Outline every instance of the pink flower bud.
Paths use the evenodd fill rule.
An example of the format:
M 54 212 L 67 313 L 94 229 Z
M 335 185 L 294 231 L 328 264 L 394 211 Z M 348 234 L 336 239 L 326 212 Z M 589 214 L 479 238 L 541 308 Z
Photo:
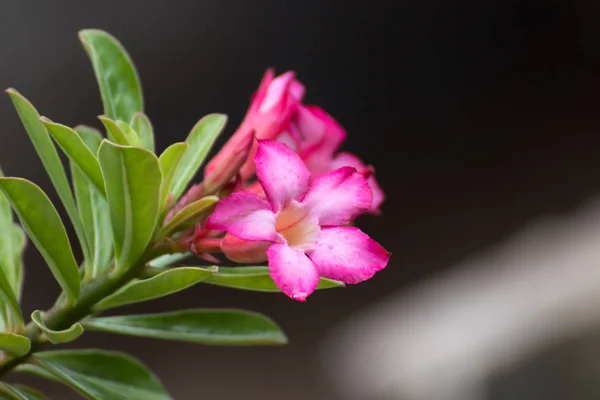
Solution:
M 221 150 L 208 164 L 205 170 L 205 177 L 212 173 L 218 166 L 223 164 L 224 160 L 252 135 L 259 139 L 274 139 L 289 126 L 290 121 L 296 108 L 300 103 L 304 94 L 304 87 L 300 82 L 296 81 L 294 72 L 290 71 L 275 77 L 273 69 L 268 69 L 265 74 L 257 91 L 253 97 L 249 108 L 241 125 Z M 255 144 L 250 151 L 250 160 L 245 163 L 241 169 L 241 175 L 244 180 L 254 175 L 254 165 L 252 158 L 256 150 Z

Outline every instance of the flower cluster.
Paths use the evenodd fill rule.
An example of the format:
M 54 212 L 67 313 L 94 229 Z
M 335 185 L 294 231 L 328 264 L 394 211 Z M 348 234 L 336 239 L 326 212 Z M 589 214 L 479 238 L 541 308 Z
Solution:
M 197 284 L 209 284 L 236 289 L 279 292 L 301 302 L 315 290 L 362 282 L 387 265 L 390 255 L 384 248 L 352 224 L 361 213 L 377 213 L 385 196 L 375 180 L 373 168 L 339 149 L 347 136 L 342 127 L 320 108 L 303 104 L 305 88 L 291 71 L 277 77 L 268 69 L 242 124 L 220 152 L 206 166 L 203 182 L 190 186 L 228 119 L 224 114 L 207 114 L 195 124 L 184 142 L 173 143 L 158 154 L 151 119 L 145 112 L 141 83 L 129 55 L 118 40 L 102 30 L 82 30 L 79 36 L 89 55 L 100 90 L 104 113 L 99 117 L 106 134 L 90 126 L 66 126 L 41 115 L 29 100 L 13 88 L 6 90 L 69 218 L 63 219 L 48 196 L 38 185 L 26 179 L 0 175 L 0 378 L 16 369 L 65 384 L 87 399 L 145 398 L 172 399 L 158 379 L 140 362 L 123 353 L 91 349 L 41 351 L 43 346 L 75 342 L 86 330 L 212 345 L 282 345 L 288 338 L 270 317 L 238 309 L 204 308 L 138 315 L 100 316 L 104 311 L 169 296 Z M 21 305 L 24 264 L 23 249 L 30 242 L 39 252 L 62 291 L 52 308 L 35 310 L 27 323 Z M 240 263 L 268 262 L 268 266 L 196 266 L 179 264 L 191 252 L 215 264 L 220 254 Z M 44 398 L 32 388 L 0 381 L 0 398 Z M 64 225 L 69 220 L 80 248 L 78 257 Z
M 202 196 L 218 192 L 222 199 L 206 223 L 197 227 L 189 244 L 197 254 L 212 260 L 210 253 L 218 246 L 228 258 L 236 262 L 253 263 L 268 260 L 270 274 L 279 288 L 291 298 L 302 301 L 315 290 L 321 276 L 351 284 L 364 281 L 386 266 L 390 255 L 381 246 L 357 228 L 348 225 L 364 212 L 378 214 L 385 195 L 375 179 L 373 167 L 365 165 L 356 155 L 339 151 L 347 135 L 343 128 L 320 107 L 302 104 L 305 89 L 291 71 L 276 77 L 270 68 L 264 76 L 242 123 L 231 138 L 205 168 L 205 182 L 192 188 L 180 201 L 175 210 Z

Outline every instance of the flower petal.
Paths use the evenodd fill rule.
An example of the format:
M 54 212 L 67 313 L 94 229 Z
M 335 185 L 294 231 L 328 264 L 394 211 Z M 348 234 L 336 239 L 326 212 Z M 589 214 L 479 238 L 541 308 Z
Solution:
M 257 90 L 252 97 L 251 102 L 249 109 L 255 112 L 261 105 L 266 95 L 268 89 L 275 76 L 274 68 L 268 68 L 265 72 Z
M 294 80 L 291 84 L 289 90 L 290 95 L 296 100 L 296 101 L 301 102 L 304 97 L 306 90 L 305 86 L 300 82 L 298 80 Z
M 269 241 L 275 241 L 277 237 L 275 226 L 275 215 L 272 211 L 267 201 L 254 194 L 246 192 L 236 192 L 220 201 L 217 205 L 213 213 L 209 218 L 206 225 L 206 229 L 222 230 L 230 232 L 241 239 L 258 241 L 262 240 Z
M 339 168 L 345 166 L 350 166 L 355 168 L 364 176 L 368 179 L 368 182 L 373 194 L 372 203 L 368 211 L 369 212 L 375 214 L 380 214 L 379 208 L 385 199 L 385 194 L 379 185 L 374 175 L 374 169 L 365 165 L 355 154 L 344 152 L 337 155 L 333 160 L 331 164 L 332 168 Z
M 381 204 L 385 201 L 385 194 L 383 190 L 379 185 L 374 175 L 372 175 L 368 178 L 368 182 L 373 194 L 373 199 L 370 207 L 368 212 L 374 214 L 381 214 L 380 208 Z
M 270 111 L 279 104 L 288 100 L 285 96 L 287 96 L 290 87 L 294 81 L 295 77 L 295 73 L 292 71 L 288 71 L 272 80 L 269 84 L 258 111 L 261 113 L 266 113 Z M 294 88 L 298 91 L 297 87 Z
M 300 105 L 298 107 L 296 117 L 294 121 L 303 139 L 303 148 L 309 152 L 317 151 L 323 156 L 327 155 L 331 156 L 343 142 L 347 136 L 345 131 L 341 125 L 332 117 L 319 107 L 315 106 L 308 106 Z
M 318 217 L 320 225 L 342 225 L 348 223 L 366 211 L 371 206 L 372 200 L 372 192 L 366 179 L 355 169 L 351 167 L 343 167 L 336 170 L 320 176 L 314 180 L 302 202 L 310 210 L 312 214 Z
M 307 190 L 310 179 L 310 174 L 306 166 L 299 156 L 285 145 L 273 140 L 260 140 L 257 152 L 254 159 L 258 178 L 272 207 L 273 212 L 277 212 L 292 200 L 299 200 L 303 197 Z
M 302 252 L 294 249 L 284 244 L 273 244 L 267 249 L 268 262 L 270 274 L 276 285 L 288 296 L 293 299 L 300 301 L 305 301 L 306 297 L 314 291 L 319 282 L 319 274 L 317 268 L 309 258 Z
M 221 249 L 228 259 L 241 263 L 256 263 L 265 261 L 267 259 L 266 252 L 267 248 L 273 243 L 266 241 L 248 241 L 239 238 L 230 233 L 228 233 L 221 242 Z
M 369 279 L 378 271 L 382 269 L 387 265 L 390 255 L 381 245 L 357 228 L 353 227 L 331 227 L 322 229 L 318 242 L 308 255 L 318 268 L 321 276 L 341 281 L 348 284 L 355 284 Z

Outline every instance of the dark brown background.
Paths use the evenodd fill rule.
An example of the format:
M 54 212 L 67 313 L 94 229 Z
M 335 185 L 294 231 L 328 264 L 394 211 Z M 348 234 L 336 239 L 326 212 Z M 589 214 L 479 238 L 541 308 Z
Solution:
M 263 312 L 278 320 L 289 336 L 291 345 L 281 348 L 215 348 L 87 333 L 76 345 L 128 350 L 147 362 L 162 378 L 176 399 L 336 399 L 315 360 L 319 340 L 331 325 L 358 310 L 508 236 L 536 216 L 569 212 L 600 188 L 600 125 L 599 102 L 600 3 L 593 1 L 456 1 L 428 0 L 415 2 L 283 1 L 35 1 L 0 0 L 0 86 L 17 88 L 51 119 L 70 125 L 85 123 L 97 126 L 101 105 L 91 67 L 76 37 L 81 28 L 104 28 L 122 40 L 138 66 L 144 86 L 147 112 L 155 125 L 158 151 L 175 141 L 183 140 L 194 123 L 207 112 L 229 113 L 228 135 L 239 123 L 266 66 L 295 70 L 308 88 L 308 101 L 323 106 L 349 130 L 347 148 L 374 165 L 388 197 L 382 218 L 364 217 L 359 224 L 394 254 L 388 269 L 364 285 L 315 294 L 303 305 L 279 295 L 256 294 L 199 286 L 178 295 L 123 310 L 131 313 L 209 306 L 241 307 Z M 0 103 L 0 162 L 6 173 L 33 179 L 58 200 L 6 96 Z M 25 256 L 28 265 L 24 307 L 26 312 L 51 305 L 58 288 L 34 248 Z M 565 398 L 535 390 L 523 396 L 517 394 L 498 398 L 533 399 Z M 54 399 L 75 398 L 61 386 L 44 384 Z M 516 375 L 533 388 L 543 387 L 548 380 L 528 379 L 527 368 Z

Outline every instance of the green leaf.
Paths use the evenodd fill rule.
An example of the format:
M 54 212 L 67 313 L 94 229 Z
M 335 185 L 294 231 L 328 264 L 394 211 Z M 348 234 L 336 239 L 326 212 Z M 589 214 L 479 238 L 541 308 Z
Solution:
M 227 119 L 226 115 L 220 114 L 209 114 L 201 119 L 192 129 L 186 140 L 190 147 L 184 154 L 173 179 L 170 192 L 175 198 L 179 198 L 195 175 L 205 159 L 214 142 L 225 126 Z
M 131 145 L 138 147 L 142 147 L 142 144 L 137 132 L 128 124 L 126 122 L 119 120 L 116 121 L 116 122 L 118 126 L 125 135 Z
M 26 354 L 30 351 L 31 347 L 31 342 L 27 337 L 12 333 L 6 332 L 0 332 L 0 350 L 4 351 L 14 356 L 21 356 Z
M 57 192 L 72 223 L 81 246 L 84 255 L 88 255 L 89 251 L 82 225 L 78 213 L 74 198 L 62 164 L 52 141 L 45 127 L 39 120 L 40 116 L 37 111 L 29 101 L 14 89 L 8 89 L 7 92 L 10 96 L 20 118 Z
M 241 310 L 223 309 L 202 309 L 198 310 L 187 310 L 169 313 L 129 316 L 123 316 L 96 318 L 85 322 L 86 329 L 103 331 L 127 335 L 191 342 L 212 345 L 248 345 L 283 344 L 288 341 L 280 328 L 270 319 L 260 314 Z
M 155 229 L 159 213 L 159 193 L 162 178 L 158 160 L 154 154 L 145 149 L 115 145 L 105 140 L 101 145 L 98 151 L 98 156 L 105 181 L 112 226 L 115 256 L 117 268 L 122 271 L 138 262 L 150 241 Z
M 42 394 L 30 388 L 20 385 L 11 385 L 4 383 L 0 383 L 0 392 L 6 394 L 10 400 L 43 400 L 44 398 Z M 0 399 L 6 399 L 6 397 L 0 397 Z
M 82 334 L 84 330 L 80 323 L 73 324 L 70 328 L 63 330 L 56 331 L 51 329 L 46 326 L 43 320 L 41 310 L 35 310 L 31 315 L 32 321 L 44 332 L 48 339 L 51 343 L 56 344 L 67 343 L 76 340 Z
M 2 301 L 0 304 L 0 331 L 7 330 L 18 330 L 22 327 L 23 323 L 18 301 L 20 297 L 22 282 L 22 255 L 26 241 L 22 229 L 13 222 L 13 217 L 9 201 L 4 194 L 0 192 L 0 298 Z M 0 169 L 0 177 L 3 177 L 2 172 Z
M 36 185 L 24 179 L 16 178 L 0 178 L 0 189 L 7 197 L 20 220 L 23 227 L 32 241 L 43 257 L 57 280 L 67 295 L 69 299 L 74 300 L 78 297 L 80 287 L 78 267 L 71 250 L 66 231 L 58 213 L 44 192 Z
M 145 301 L 162 297 L 185 289 L 192 286 L 206 278 L 217 270 L 191 267 L 184 267 L 167 270 L 151 278 L 135 281 L 126 286 L 111 296 L 98 303 L 94 308 L 96 310 L 102 310 Z
M 83 224 L 87 241 L 90 247 L 90 259 L 86 260 L 85 267 L 86 282 L 98 276 L 108 269 L 112 260 L 113 248 L 109 210 L 107 201 L 83 174 L 79 168 L 72 163 L 72 174 L 78 210 Z M 75 130 L 81 137 L 83 141 L 94 154 L 96 154 L 102 140 L 101 134 L 93 128 L 78 125 Z
M 213 210 L 213 206 L 219 202 L 219 197 L 215 196 L 208 196 L 189 204 L 177 212 L 158 233 L 157 238 L 163 238 L 172 235 L 173 233 L 182 231 L 191 228 L 200 220 L 202 216 L 206 216 Z
M 0 305 L 0 315 L 2 318 L 2 330 L 19 330 L 23 325 L 23 321 L 22 316 L 17 298 L 5 276 L 0 271 L 0 298 L 4 303 Z
M 160 196 L 161 200 L 161 209 L 164 209 L 167 203 L 169 193 L 171 185 L 179 164 L 184 154 L 190 146 L 186 143 L 175 143 L 170 146 L 160 155 L 159 160 L 160 165 L 163 177 Z
M 142 112 L 135 112 L 130 122 L 131 127 L 137 132 L 141 141 L 142 146 L 147 149 L 153 152 L 155 151 L 155 143 L 153 127 L 147 115 Z
M 41 352 L 36 354 L 35 365 L 31 364 L 21 366 L 16 370 L 32 373 L 41 377 L 58 381 L 69 386 L 88 399 L 109 400 L 170 400 L 171 398 L 157 377 L 148 370 L 142 363 L 128 355 L 116 352 L 96 350 L 66 350 L 62 351 Z
M 95 155 L 85 143 L 76 131 L 64 125 L 55 123 L 44 117 L 39 120 L 46 126 L 49 132 L 73 163 L 75 163 L 102 195 L 105 195 L 104 181 L 98 160 Z
M 218 272 L 208 277 L 204 282 L 220 286 L 238 289 L 265 292 L 282 292 L 275 284 L 269 274 L 268 267 L 256 266 L 244 266 L 242 267 L 219 267 Z M 341 282 L 325 278 L 321 278 L 319 283 L 316 289 L 326 289 L 346 286 Z
M 153 260 L 148 263 L 151 267 L 164 268 L 172 265 L 193 255 L 194 254 L 190 252 L 185 252 L 187 253 L 182 253 L 168 254 L 161 256 Z
M 134 138 L 133 143 L 128 136 L 119 126 L 116 122 L 104 116 L 100 116 L 98 117 L 105 127 L 107 134 L 108 139 L 113 142 L 120 145 L 127 146 L 134 145 L 135 140 Z
M 10 204 L 7 198 L 0 191 L 0 271 L 6 278 L 10 285 L 15 296 L 19 299 L 22 285 L 22 256 L 26 243 L 26 239 L 23 231 L 14 221 Z M 0 169 L 0 177 L 3 177 L 2 171 Z
M 136 70 L 131 59 L 121 44 L 111 35 L 101 30 L 89 29 L 78 32 L 80 39 L 91 61 L 100 89 L 105 115 L 114 120 L 130 121 L 134 113 L 143 111 L 143 98 L 141 84 Z

